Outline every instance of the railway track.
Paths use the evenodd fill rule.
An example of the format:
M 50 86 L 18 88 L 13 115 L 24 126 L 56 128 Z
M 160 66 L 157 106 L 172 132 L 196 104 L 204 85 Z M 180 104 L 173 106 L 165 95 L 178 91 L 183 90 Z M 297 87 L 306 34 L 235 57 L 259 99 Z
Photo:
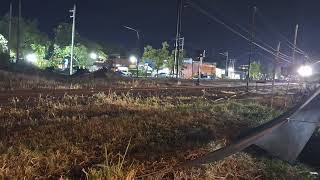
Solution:
M 47 97 L 62 98 L 66 95 L 77 96 L 91 96 L 98 93 L 106 93 L 104 94 L 114 93 L 120 95 L 129 93 L 134 96 L 143 97 L 159 96 L 163 97 L 170 96 L 174 97 L 181 96 L 189 96 L 198 97 L 203 96 L 208 97 L 214 100 L 219 99 L 224 99 L 231 98 L 236 96 L 239 98 L 249 94 L 244 92 L 246 92 L 246 86 L 235 86 L 231 87 L 221 86 L 166 86 L 162 87 L 128 87 L 124 88 L 114 87 L 109 87 L 90 89 L 21 89 L 5 91 L 0 91 L 0 106 L 9 105 L 13 102 L 18 102 L 22 104 L 30 104 L 29 100 L 33 101 L 36 100 L 40 97 Z M 269 84 L 264 86 L 260 86 L 259 88 L 270 89 Z M 256 90 L 257 86 L 250 86 L 250 90 Z M 281 87 L 284 85 L 277 85 L 277 87 Z M 250 93 L 252 95 L 258 95 L 255 93 Z
M 231 90 L 235 91 L 235 90 L 239 91 L 245 89 L 242 87 L 233 88 L 209 87 L 193 87 L 187 86 L 185 87 L 156 87 L 134 88 L 112 88 L 86 89 L 57 89 L 53 90 L 51 89 L 42 89 L 22 90 L 4 91 L 0 92 L 0 104 L 6 104 L 14 98 L 16 98 L 20 100 L 24 100 L 32 98 L 37 98 L 40 96 L 64 97 L 62 96 L 68 95 L 89 96 L 98 93 L 114 93 L 118 94 L 125 93 L 130 93 L 134 95 L 139 95 L 143 96 L 150 95 L 170 95 L 174 94 L 191 95 L 202 95 L 204 91 L 213 92 L 224 90 L 226 91 Z

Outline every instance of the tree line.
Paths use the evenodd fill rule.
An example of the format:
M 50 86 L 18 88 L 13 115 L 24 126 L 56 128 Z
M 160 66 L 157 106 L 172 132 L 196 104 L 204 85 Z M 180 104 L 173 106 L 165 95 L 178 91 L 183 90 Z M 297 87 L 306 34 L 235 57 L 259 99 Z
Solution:
M 38 59 L 36 65 L 41 68 L 49 67 L 58 67 L 62 60 L 70 57 L 72 24 L 67 23 L 59 23 L 53 30 L 53 37 L 50 38 L 47 34 L 43 33 L 39 30 L 38 24 L 36 20 L 31 20 L 23 18 L 20 21 L 20 53 L 24 56 L 30 53 L 36 54 Z M 108 53 L 122 53 L 123 51 L 121 48 L 114 45 L 103 43 L 98 43 L 83 37 L 77 32 L 75 33 L 74 60 L 74 66 L 81 67 L 87 67 L 93 64 L 95 61 L 89 58 L 91 52 L 94 52 L 99 55 L 99 58 L 104 60 L 108 58 Z M 18 26 L 18 17 L 13 17 L 12 19 L 11 42 L 4 42 L 9 40 L 9 16 L 7 15 L 0 17 L 0 52 L 5 52 L 4 46 L 10 46 L 11 52 L 10 56 L 13 61 L 15 59 L 17 50 Z

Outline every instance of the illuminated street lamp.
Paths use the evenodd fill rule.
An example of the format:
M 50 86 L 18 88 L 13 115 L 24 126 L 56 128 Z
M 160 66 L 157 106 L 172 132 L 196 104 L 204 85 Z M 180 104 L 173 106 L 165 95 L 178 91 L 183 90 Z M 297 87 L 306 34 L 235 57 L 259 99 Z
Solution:
M 127 26 L 122 26 L 125 28 L 136 33 L 137 39 L 137 43 L 138 55 L 137 53 L 138 57 L 138 58 L 136 56 L 135 59 L 131 59 L 134 60 L 136 59 L 137 68 L 136 72 L 137 70 L 137 79 L 139 76 L 138 64 L 139 62 L 138 63 L 139 60 L 137 59 L 140 58 L 141 58 L 140 45 L 140 31 L 134 28 Z
M 298 70 L 298 74 L 303 77 L 308 77 L 312 75 L 313 73 L 312 67 L 308 65 L 305 65 L 301 66 Z
M 38 59 L 37 60 L 37 55 L 33 53 L 26 55 L 26 60 L 31 63 L 36 63 Z
M 138 61 L 137 57 L 132 55 L 133 56 L 130 56 L 129 60 L 131 64 L 137 65 L 136 66 L 136 68 L 137 78 L 139 75 L 138 76 L 139 72 L 138 65 Z
M 130 63 L 136 65 L 138 60 L 137 59 L 135 56 L 130 56 L 129 61 L 130 59 Z
M 94 60 L 98 59 L 98 55 L 96 53 L 92 52 L 91 54 L 90 52 L 90 58 Z

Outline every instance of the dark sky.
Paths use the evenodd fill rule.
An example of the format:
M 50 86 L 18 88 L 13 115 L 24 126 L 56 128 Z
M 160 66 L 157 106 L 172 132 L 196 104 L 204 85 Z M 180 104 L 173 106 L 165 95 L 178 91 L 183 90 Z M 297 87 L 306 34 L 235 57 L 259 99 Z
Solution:
M 77 29 L 81 36 L 94 40 L 120 44 L 129 49 L 135 47 L 135 34 L 121 27 L 123 25 L 131 26 L 141 30 L 144 44 L 150 44 L 154 46 L 160 46 L 162 41 L 168 41 L 171 45 L 175 36 L 176 12 L 176 0 L 23 0 L 23 8 L 22 12 L 24 17 L 38 20 L 41 31 L 48 33 L 52 33 L 52 29 L 60 22 L 72 22 L 69 18 L 69 10 L 76 1 L 78 8 Z M 298 43 L 300 48 L 309 53 L 310 56 L 315 57 L 320 56 L 320 47 L 318 43 L 320 40 L 320 11 L 318 10 L 320 6 L 320 2 L 316 0 L 250 0 L 192 0 L 207 11 L 221 18 L 230 24 L 236 23 L 248 29 L 253 6 L 257 6 L 264 18 L 259 14 L 256 21 L 256 28 L 257 36 L 275 48 L 280 39 L 267 27 L 265 21 L 272 25 L 292 42 L 295 24 L 300 24 L 299 39 Z M 241 60 L 247 58 L 246 54 L 249 50 L 249 46 L 247 42 L 235 35 L 219 24 L 211 20 L 188 5 L 184 10 L 183 21 L 183 28 L 182 33 L 186 40 L 186 47 L 189 52 L 202 48 L 207 50 L 210 55 L 227 50 L 230 51 L 231 56 Z M 0 15 L 4 15 L 8 10 L 10 0 L 1 0 Z M 291 54 L 285 46 L 283 44 L 283 51 L 287 54 Z M 15 7 L 17 6 L 16 0 L 13 0 Z

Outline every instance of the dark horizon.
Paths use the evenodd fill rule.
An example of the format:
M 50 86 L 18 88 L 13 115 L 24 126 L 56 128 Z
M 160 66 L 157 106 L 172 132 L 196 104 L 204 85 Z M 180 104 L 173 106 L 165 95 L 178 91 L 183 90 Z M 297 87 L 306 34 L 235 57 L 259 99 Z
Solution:
M 143 41 L 143 46 L 149 44 L 155 47 L 160 47 L 162 41 L 168 41 L 172 47 L 175 38 L 176 12 L 177 1 L 168 0 L 160 0 L 151 2 L 147 0 L 139 0 L 134 2 L 122 0 L 108 2 L 101 0 L 92 1 L 84 0 L 68 1 L 58 0 L 54 1 L 32 0 L 27 1 L 22 0 L 22 16 L 29 19 L 36 19 L 42 32 L 52 35 L 53 29 L 61 22 L 71 22 L 69 11 L 75 2 L 77 5 L 77 30 L 81 36 L 88 38 L 95 41 L 104 42 L 111 44 L 119 44 L 129 50 L 135 47 L 136 39 L 135 33 L 127 30 L 122 27 L 124 25 L 131 26 L 140 30 Z M 318 45 L 320 38 L 317 34 L 320 29 L 320 24 L 317 19 L 320 14 L 316 7 L 320 4 L 314 0 L 307 4 L 300 0 L 264 1 L 242 1 L 232 0 L 227 2 L 222 0 L 192 0 L 205 10 L 231 24 L 236 28 L 236 24 L 244 27 L 250 30 L 250 21 L 253 7 L 257 6 L 261 15 L 258 15 L 256 21 L 256 36 L 270 45 L 275 49 L 279 40 L 284 41 L 274 34 L 271 30 L 267 28 L 266 24 L 270 24 L 291 42 L 293 41 L 294 28 L 296 24 L 300 24 L 298 43 L 298 47 L 307 52 L 309 56 L 315 58 L 320 57 L 320 48 Z M 231 32 L 223 26 L 219 24 L 200 13 L 190 6 L 186 5 L 184 9 L 183 18 L 182 36 L 186 38 L 186 49 L 190 54 L 197 49 L 206 49 L 210 56 L 216 55 L 220 52 L 229 51 L 232 57 L 244 62 L 248 59 L 247 55 L 250 48 L 248 42 Z M 5 15 L 9 9 L 10 0 L 3 0 L 0 10 L 0 15 Z M 292 52 L 283 42 L 282 52 L 291 56 Z M 15 12 L 17 9 L 17 0 L 13 0 Z M 274 58 L 263 51 L 257 50 L 271 58 Z

